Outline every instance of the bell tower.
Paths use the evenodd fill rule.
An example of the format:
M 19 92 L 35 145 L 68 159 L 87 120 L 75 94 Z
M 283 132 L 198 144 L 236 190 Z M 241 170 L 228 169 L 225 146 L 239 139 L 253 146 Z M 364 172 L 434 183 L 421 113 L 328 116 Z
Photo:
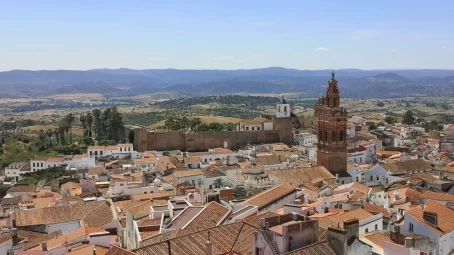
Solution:
M 328 83 L 328 87 L 326 93 L 326 97 L 321 97 L 315 106 L 316 111 L 316 115 L 318 118 L 318 137 L 317 166 L 323 166 L 333 174 L 338 174 L 345 173 L 347 169 L 347 137 L 346 133 L 347 127 L 347 119 L 348 115 L 346 110 L 339 106 L 340 102 L 340 96 L 334 71 Z
M 282 102 L 278 103 L 276 107 L 276 118 L 287 118 L 291 116 L 290 113 L 291 113 L 290 104 L 288 104 L 284 98 L 283 96 L 282 98 Z

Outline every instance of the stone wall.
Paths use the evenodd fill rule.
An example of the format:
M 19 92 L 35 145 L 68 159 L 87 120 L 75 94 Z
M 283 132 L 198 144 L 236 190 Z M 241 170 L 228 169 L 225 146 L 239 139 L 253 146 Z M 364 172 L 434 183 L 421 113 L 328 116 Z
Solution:
M 140 152 L 153 150 L 157 150 L 161 151 L 178 149 L 184 151 L 200 151 L 212 148 L 224 147 L 224 145 L 233 150 L 236 150 L 245 145 L 250 144 L 257 144 L 283 142 L 289 144 L 293 142 L 292 125 L 292 118 L 274 119 L 274 130 L 248 131 L 216 132 L 196 133 L 164 132 L 149 132 L 145 129 L 135 129 L 134 146 Z

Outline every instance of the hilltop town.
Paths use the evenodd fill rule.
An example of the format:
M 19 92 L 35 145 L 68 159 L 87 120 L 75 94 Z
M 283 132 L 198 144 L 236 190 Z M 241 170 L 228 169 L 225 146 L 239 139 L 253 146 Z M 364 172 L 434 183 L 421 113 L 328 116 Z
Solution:
M 324 95 L 315 101 L 312 115 L 298 115 L 289 101 L 284 97 L 276 104 L 273 117 L 261 116 L 222 125 L 209 125 L 181 119 L 186 124 L 178 126 L 168 119 L 162 128 L 134 124 L 122 125 L 122 116 L 112 107 L 110 120 L 96 127 L 86 121 L 90 115 L 80 115 L 85 142 L 69 143 L 73 136 L 50 134 L 47 141 L 43 136 L 41 147 L 51 149 L 55 137 L 61 145 L 66 138 L 70 149 L 49 155 L 35 153 L 29 160 L 13 162 L 5 166 L 1 186 L 7 188 L 1 201 L 0 222 L 0 254 L 34 255 L 39 254 L 157 255 L 166 254 L 246 255 L 311 254 L 343 255 L 366 254 L 451 254 L 454 250 L 454 225 L 451 221 L 454 216 L 454 126 L 418 120 L 412 111 L 407 111 L 401 121 L 390 115 L 382 121 L 358 114 L 350 115 L 342 100 L 342 90 L 333 71 Z M 116 142 L 101 142 L 101 138 Z

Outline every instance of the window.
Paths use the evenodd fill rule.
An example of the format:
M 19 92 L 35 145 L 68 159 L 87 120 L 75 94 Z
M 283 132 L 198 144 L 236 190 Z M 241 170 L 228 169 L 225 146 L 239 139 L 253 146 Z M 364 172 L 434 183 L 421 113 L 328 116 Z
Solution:
M 97 150 L 96 152 L 95 150 L 95 156 L 99 155 L 98 154 Z
M 90 156 L 94 155 L 93 154 L 92 150 L 91 152 L 90 150 Z
M 120 186 L 124 186 L 124 184 L 122 183 L 120 183 Z
M 195 186 L 195 180 L 192 180 L 192 185 Z
M 413 223 L 410 223 L 409 226 L 409 232 L 413 232 L 414 231 L 414 227 Z
M 35 167 L 35 163 L 33 163 L 33 167 Z
M 260 253 L 260 248 L 259 247 L 255 247 L 255 255 L 259 255 Z
M 100 155 L 103 155 L 103 151 L 100 151 Z
M 254 131 L 254 127 L 253 126 L 251 130 Z
M 362 158 L 360 158 L 360 163 L 362 163 Z
M 41 167 L 43 167 L 43 164 L 45 163 L 41 163 Z
M 122 152 L 122 147 L 120 147 L 120 152 Z
M 334 142 L 336 141 L 335 132 L 336 131 L 332 131 L 331 137 L 331 141 Z
M 344 181 L 340 182 L 343 184 L 344 184 Z
M 378 226 L 379 225 L 375 224 L 375 230 L 378 230 Z
M 356 182 L 359 182 L 359 177 L 356 177 Z
M 344 137 L 344 135 L 343 131 L 340 131 L 339 134 L 339 141 L 343 141 Z
M 365 231 L 365 233 L 368 233 L 368 228 L 366 228 Z
M 257 127 L 257 130 L 260 131 L 260 127 Z
M 246 127 L 246 131 L 249 131 L 249 127 Z
M 379 181 L 379 176 L 377 176 L 377 181 Z

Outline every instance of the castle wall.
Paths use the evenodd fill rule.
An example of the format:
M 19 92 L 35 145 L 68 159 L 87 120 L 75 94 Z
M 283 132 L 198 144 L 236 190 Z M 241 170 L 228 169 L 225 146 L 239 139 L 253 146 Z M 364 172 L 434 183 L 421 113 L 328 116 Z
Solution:
M 186 145 L 185 134 L 180 132 L 147 132 L 147 143 L 146 150 L 157 150 L 161 151 L 178 149 L 181 150 L 186 150 Z
M 292 131 L 293 127 L 292 118 L 277 118 L 273 120 L 274 124 L 274 128 L 278 133 L 279 138 L 279 142 L 290 144 L 293 142 L 293 136 Z
M 278 132 L 274 131 L 248 131 L 226 132 L 198 133 L 192 133 L 186 134 L 186 147 L 187 151 L 207 150 L 211 148 L 224 147 L 224 141 L 228 141 L 229 148 L 234 149 L 238 149 L 242 146 L 249 144 L 274 143 L 279 141 Z
M 149 132 L 145 129 L 135 129 L 134 146 L 140 152 L 154 150 L 164 151 L 177 149 L 185 151 L 196 151 L 207 150 L 213 148 L 224 147 L 225 141 L 229 148 L 234 150 L 248 144 L 257 144 L 281 142 L 289 144 L 293 143 L 292 124 L 292 118 L 278 118 L 273 121 L 274 130 L 246 131 L 213 132 L 201 133 L 188 133 L 186 134 L 178 132 Z

